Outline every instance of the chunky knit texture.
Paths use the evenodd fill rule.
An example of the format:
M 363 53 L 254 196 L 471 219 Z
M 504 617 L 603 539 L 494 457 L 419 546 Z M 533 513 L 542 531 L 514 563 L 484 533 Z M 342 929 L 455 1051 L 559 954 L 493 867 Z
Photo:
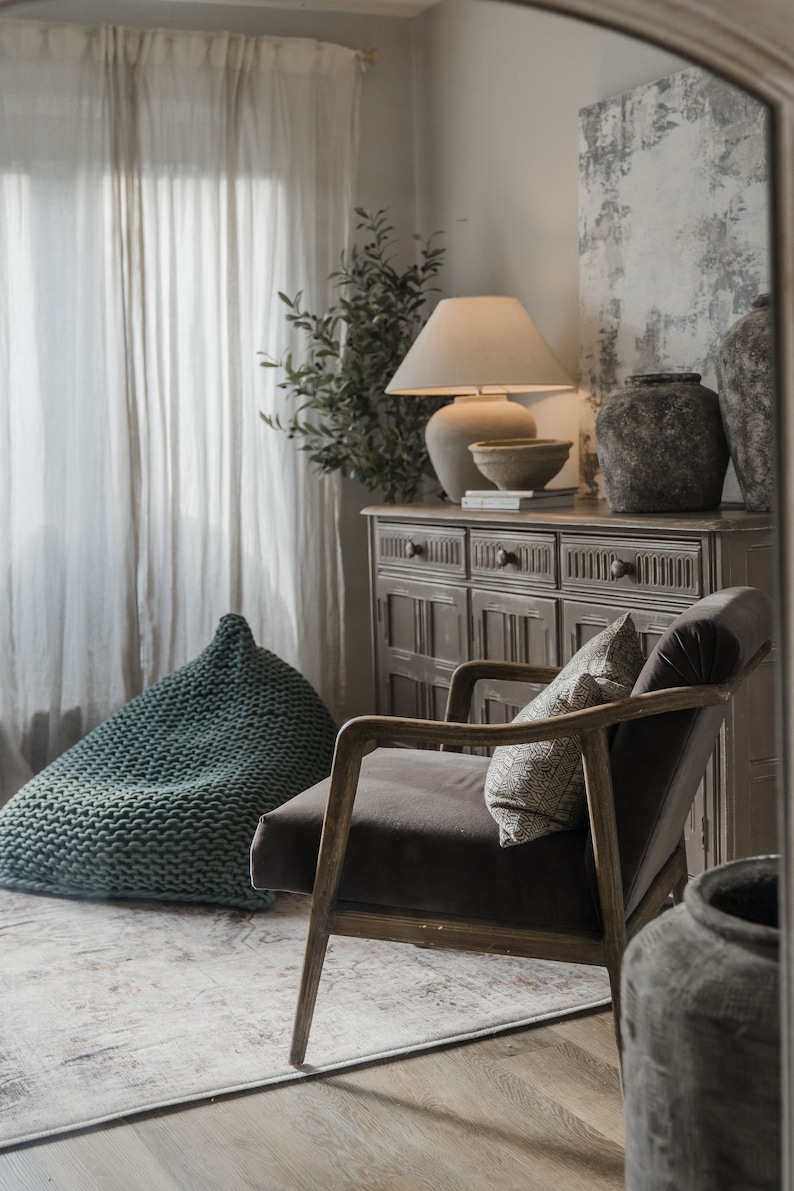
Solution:
M 133 897 L 217 903 L 250 909 L 265 908 L 274 900 L 272 892 L 252 890 L 249 875 L 249 848 L 260 816 L 329 774 L 336 728 L 325 706 L 307 681 L 284 661 L 256 645 L 245 619 L 235 614 L 221 619 L 215 639 L 195 660 L 151 686 L 32 779 L 0 811 L 0 885 L 44 893 L 79 896 Z

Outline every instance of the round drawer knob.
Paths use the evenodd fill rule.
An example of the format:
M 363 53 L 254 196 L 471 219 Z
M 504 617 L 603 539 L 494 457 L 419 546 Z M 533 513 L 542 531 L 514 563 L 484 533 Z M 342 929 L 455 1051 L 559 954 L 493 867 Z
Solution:
M 496 560 L 498 567 L 503 568 L 516 562 L 516 556 L 513 552 L 505 550 L 501 545 L 496 552 Z
M 612 561 L 610 569 L 611 576 L 617 580 L 634 572 L 634 565 L 633 563 L 617 558 Z
M 409 540 L 406 546 L 406 556 L 410 559 L 423 554 L 423 547 L 419 544 Z

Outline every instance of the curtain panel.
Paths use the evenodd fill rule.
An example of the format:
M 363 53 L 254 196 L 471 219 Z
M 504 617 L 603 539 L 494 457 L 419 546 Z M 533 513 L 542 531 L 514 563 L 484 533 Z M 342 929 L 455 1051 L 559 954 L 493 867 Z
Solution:
M 275 371 L 259 368 L 258 352 L 277 356 L 293 345 L 277 292 L 303 292 L 311 308 L 323 309 L 332 297 L 327 278 L 350 239 L 357 149 L 361 63 L 355 51 L 312 41 L 2 20 L 0 28 L 0 560 L 5 583 L 0 608 L 0 801 L 129 698 L 201 652 L 224 612 L 242 612 L 259 642 L 303 672 L 337 713 L 345 694 L 341 629 L 344 599 L 338 532 L 339 481 L 316 475 L 305 454 L 258 418 L 283 404 Z

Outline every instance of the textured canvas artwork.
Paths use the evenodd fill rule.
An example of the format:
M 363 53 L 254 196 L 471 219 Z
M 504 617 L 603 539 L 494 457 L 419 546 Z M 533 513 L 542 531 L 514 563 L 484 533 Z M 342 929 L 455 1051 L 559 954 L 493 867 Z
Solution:
M 581 434 L 582 492 L 600 496 L 594 424 L 599 407 L 631 374 L 667 371 L 699 372 L 707 386 L 716 389 L 716 360 L 721 336 L 749 309 L 756 294 L 769 289 L 766 107 L 744 92 L 694 67 L 580 111 L 580 304 L 581 326 L 580 382 L 583 393 Z

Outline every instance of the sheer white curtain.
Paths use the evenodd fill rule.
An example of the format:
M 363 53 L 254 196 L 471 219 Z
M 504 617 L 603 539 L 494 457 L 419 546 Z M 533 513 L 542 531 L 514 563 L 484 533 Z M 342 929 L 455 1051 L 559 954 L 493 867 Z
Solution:
M 344 686 L 340 631 L 343 597 L 337 528 L 338 483 L 316 475 L 301 451 L 258 419 L 282 401 L 273 371 L 259 368 L 258 351 L 280 354 L 289 343 L 279 291 L 299 291 L 319 310 L 329 300 L 327 278 L 349 236 L 356 162 L 360 65 L 353 50 L 308 41 L 4 21 L 0 22 L 0 649 L 0 771 L 3 797 L 137 692 L 197 654 L 211 639 L 220 615 L 235 610 L 246 616 L 258 641 L 300 669 L 338 711 Z

